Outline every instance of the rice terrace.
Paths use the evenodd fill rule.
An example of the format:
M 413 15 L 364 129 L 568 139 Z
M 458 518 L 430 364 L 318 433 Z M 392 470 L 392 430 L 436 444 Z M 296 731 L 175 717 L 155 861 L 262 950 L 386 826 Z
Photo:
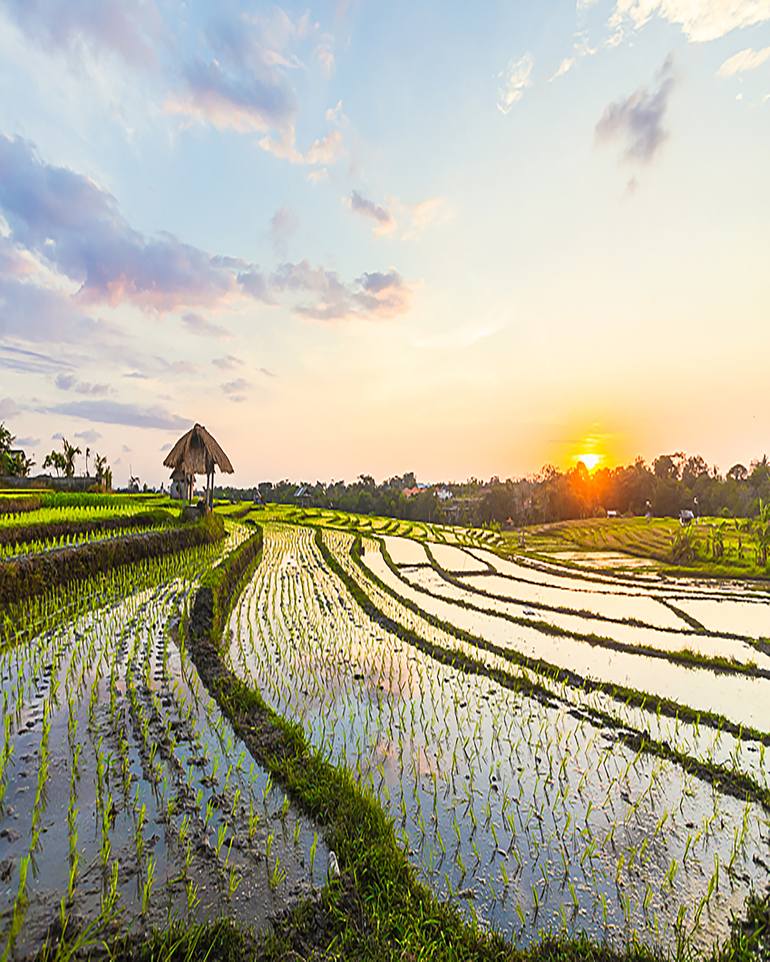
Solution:
M 770 0 L 387 0 L 0 0 L 0 902 L 0 962 L 770 962 L 770 217 Z
M 215 500 L 211 484 L 197 509 L 163 494 L 78 492 L 14 487 L 0 501 L 3 735 L 0 771 L 3 957 L 195 957 L 204 950 L 265 957 L 386 956 L 393 951 L 450 958 L 597 958 L 667 958 L 761 958 L 767 947 L 770 775 L 768 602 L 770 581 L 664 567 L 653 558 L 670 526 L 653 518 L 564 522 L 505 531 L 252 500 Z M 198 424 L 166 458 L 187 483 L 230 459 Z M 644 568 L 635 567 L 641 545 L 649 545 Z

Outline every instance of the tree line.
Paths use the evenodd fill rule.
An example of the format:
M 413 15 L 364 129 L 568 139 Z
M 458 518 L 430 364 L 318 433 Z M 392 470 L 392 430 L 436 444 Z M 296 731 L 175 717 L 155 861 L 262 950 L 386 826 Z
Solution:
M 691 456 L 678 452 L 658 456 L 650 465 L 640 458 L 629 465 L 588 471 L 582 461 L 566 472 L 548 464 L 535 476 L 504 480 L 494 477 L 487 481 L 472 478 L 462 483 L 435 484 L 410 494 L 418 485 L 413 471 L 378 483 L 369 475 L 361 475 L 351 483 L 341 481 L 306 483 L 293 481 L 263 482 L 254 488 L 217 487 L 216 495 L 246 500 L 257 496 L 266 502 L 302 505 L 412 520 L 469 524 L 476 526 L 494 524 L 515 526 L 600 516 L 611 510 L 621 515 L 677 516 L 681 510 L 690 509 L 695 515 L 757 518 L 762 503 L 770 503 L 770 464 L 766 455 L 745 465 L 735 463 L 724 476 L 699 455 Z M 438 491 L 451 492 L 451 498 L 439 498 Z
M 13 446 L 16 439 L 4 423 L 0 423 L 0 475 L 8 477 L 28 477 L 35 462 L 20 451 L 14 451 Z M 45 456 L 42 465 L 44 471 L 53 468 L 57 477 L 74 478 L 76 473 L 76 457 L 83 454 L 81 448 L 68 442 L 67 438 L 61 437 L 62 450 L 54 449 Z M 112 486 L 112 472 L 105 456 L 93 453 L 94 483 L 102 489 L 110 490 Z M 86 447 L 84 456 L 85 464 L 85 475 L 89 477 L 89 460 L 93 456 L 90 447 Z

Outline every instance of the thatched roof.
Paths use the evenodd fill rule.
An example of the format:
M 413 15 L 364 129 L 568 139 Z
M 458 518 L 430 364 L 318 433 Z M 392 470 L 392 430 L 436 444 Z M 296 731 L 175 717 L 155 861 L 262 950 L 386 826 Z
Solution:
M 179 439 L 164 460 L 163 464 L 176 470 L 181 469 L 187 474 L 205 474 L 213 470 L 215 464 L 223 472 L 232 474 L 234 470 L 229 459 L 212 435 L 208 433 L 202 425 L 196 423 L 193 428 Z

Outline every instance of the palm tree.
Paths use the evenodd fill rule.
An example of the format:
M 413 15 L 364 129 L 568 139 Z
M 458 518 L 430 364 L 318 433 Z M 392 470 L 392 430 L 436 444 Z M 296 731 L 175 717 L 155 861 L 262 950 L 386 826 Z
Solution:
M 63 437 L 62 442 L 64 450 L 65 468 L 65 477 L 72 478 L 75 472 L 75 456 L 82 453 L 80 448 L 72 445 L 65 439 Z
M 88 462 L 90 454 L 90 448 L 88 445 L 85 450 L 85 473 L 88 478 Z
M 56 471 L 58 477 L 61 471 L 66 469 L 66 460 L 64 455 L 60 451 L 52 450 L 45 458 L 42 466 L 44 470 L 52 466 Z

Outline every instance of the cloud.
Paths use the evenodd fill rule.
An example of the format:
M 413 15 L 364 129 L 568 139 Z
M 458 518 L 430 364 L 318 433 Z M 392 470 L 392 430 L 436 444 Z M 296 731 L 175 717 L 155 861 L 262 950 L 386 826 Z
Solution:
M 521 100 L 525 91 L 532 83 L 531 77 L 534 66 L 534 60 L 531 53 L 527 53 L 518 60 L 510 62 L 506 69 L 498 75 L 499 83 L 497 94 L 497 107 L 504 115 L 509 112 L 515 103 Z
M 15 441 L 15 445 L 22 448 L 35 448 L 41 443 L 41 439 L 29 436 L 25 436 L 23 437 L 16 437 Z
M 247 281 L 255 268 L 243 260 L 209 254 L 166 233 L 149 239 L 132 228 L 123 217 L 114 198 L 88 178 L 69 169 L 45 164 L 29 142 L 0 135 L 0 207 L 10 228 L 12 240 L 36 255 L 41 261 L 81 286 L 77 297 L 82 302 L 132 303 L 141 308 L 167 311 L 183 306 L 211 306 L 225 302 L 237 295 L 259 296 Z
M 735 54 L 723 62 L 717 72 L 718 77 L 727 78 L 740 73 L 756 69 L 770 59 L 770 46 L 757 50 L 747 48 Z
M 356 213 L 374 222 L 374 233 L 380 235 L 390 233 L 396 228 L 396 222 L 389 210 L 362 195 L 359 191 L 353 190 L 348 200 L 349 208 Z
M 221 390 L 231 401 L 239 403 L 246 400 L 246 393 L 251 387 L 250 382 L 243 378 L 238 378 L 221 385 Z
M 226 328 L 221 325 L 212 322 L 198 314 L 194 313 L 186 313 L 181 317 L 181 321 L 190 333 L 200 336 L 221 339 L 230 339 L 232 335 Z
M 335 67 L 335 56 L 330 37 L 316 47 L 315 55 L 325 76 L 330 77 L 333 75 Z
M 153 0 L 143 0 L 129 6 L 122 0 L 100 0 L 96 3 L 91 0 L 5 0 L 4 8 L 25 35 L 45 48 L 63 50 L 77 56 L 85 47 L 98 54 L 104 51 L 114 53 L 132 65 L 148 65 L 155 61 L 154 44 L 162 21 Z
M 343 102 L 340 98 L 333 108 L 328 108 L 325 112 L 325 120 L 334 126 L 342 126 L 348 123 L 348 118 L 343 109 Z
M 565 57 L 561 62 L 559 66 L 549 79 L 550 82 L 568 73 L 576 63 L 576 57 Z
M 290 71 L 302 66 L 292 49 L 308 28 L 304 17 L 295 20 L 276 7 L 267 15 L 240 13 L 237 17 L 221 11 L 208 22 L 198 44 L 201 53 L 183 66 L 181 89 L 166 102 L 167 109 L 210 124 L 221 129 L 265 133 L 276 130 L 284 137 L 292 137 L 297 111 L 296 99 L 289 80 Z
M 351 284 L 341 282 L 335 272 L 313 267 L 305 261 L 298 264 L 284 264 L 274 276 L 274 283 L 287 289 L 308 291 L 317 295 L 314 303 L 295 306 L 295 313 L 306 318 L 328 321 L 348 320 L 355 318 L 377 319 L 394 317 L 408 310 L 412 291 L 396 271 L 364 273 Z
M 308 182 L 315 184 L 321 183 L 329 179 L 329 171 L 325 168 L 313 169 L 307 173 L 307 178 Z
M 242 366 L 244 362 L 239 358 L 233 355 L 228 355 L 226 356 L 212 359 L 211 364 L 223 370 L 233 370 L 240 366 Z
M 596 125 L 595 133 L 597 142 L 619 141 L 624 144 L 624 158 L 630 162 L 645 163 L 651 162 L 668 136 L 663 124 L 671 93 L 675 84 L 672 60 L 669 56 L 657 74 L 652 89 L 640 88 L 628 97 L 609 105 Z
M 169 98 L 165 105 L 168 112 L 185 115 L 221 129 L 231 129 L 242 133 L 255 132 L 262 133 L 275 129 L 287 131 L 292 129 L 296 106 L 292 91 L 270 65 L 257 64 L 253 72 L 246 69 L 233 69 L 234 65 L 212 59 L 211 61 L 195 60 L 184 69 L 184 92 Z
M 90 429 L 75 433 L 75 437 L 84 441 L 88 444 L 93 444 L 102 439 L 103 435 L 99 432 L 93 429 Z
M 3 419 L 15 417 L 20 413 L 20 409 L 14 399 L 10 397 L 0 398 L 0 419 Z
M 389 295 L 371 299 L 360 279 L 345 285 L 334 272 L 308 265 L 307 261 L 282 265 L 270 276 L 245 259 L 221 255 L 211 255 L 166 233 L 150 239 L 132 228 L 123 217 L 114 198 L 89 179 L 71 170 L 45 164 L 29 142 L 0 135 L 0 210 L 9 228 L 10 242 L 30 252 L 64 280 L 80 286 L 74 298 L 62 291 L 0 275 L 0 334 L 31 340 L 88 343 L 105 336 L 116 337 L 123 329 L 81 313 L 80 303 L 102 301 L 114 306 L 127 303 L 148 311 L 165 312 L 191 306 L 214 308 L 245 297 L 270 305 L 277 303 L 277 294 L 312 291 L 323 296 L 320 302 L 295 308 L 296 313 L 311 317 L 314 310 L 336 316 L 389 316 L 407 307 L 407 286 L 399 279 Z M 181 321 L 193 331 L 223 336 L 223 330 L 196 314 L 186 313 Z M 140 371 L 145 367 L 139 359 L 128 359 L 122 342 L 111 345 L 112 357 Z M 370 205 L 378 223 L 388 224 L 388 213 L 378 214 L 377 205 Z M 360 207 L 366 200 L 357 194 Z
M 299 219 L 295 212 L 285 207 L 277 209 L 270 221 L 270 232 L 274 250 L 281 256 L 285 257 L 288 243 L 299 227 Z
M 68 363 L 45 354 L 9 345 L 0 345 L 0 367 L 27 373 L 46 373 L 71 367 Z
M 165 108 L 169 112 L 222 129 L 261 135 L 257 143 L 264 150 L 292 163 L 313 165 L 334 163 L 343 153 L 341 132 L 335 129 L 315 141 L 305 152 L 296 146 L 297 100 L 291 81 L 291 73 L 307 69 L 295 51 L 316 27 L 305 14 L 295 19 L 276 6 L 269 14 L 242 13 L 235 17 L 221 13 L 209 23 L 202 35 L 202 53 L 182 66 L 180 87 L 166 99 Z M 328 77 L 334 69 L 333 37 L 323 34 L 313 54 Z
M 104 395 L 110 393 L 112 389 L 106 384 L 102 384 L 78 381 L 75 375 L 70 373 L 63 373 L 55 376 L 55 384 L 61 390 L 87 395 Z
M 453 215 L 446 197 L 440 196 L 429 198 L 407 207 L 410 224 L 403 234 L 404 239 L 413 239 L 431 226 L 446 223 Z
M 144 428 L 170 430 L 180 430 L 190 426 L 190 421 L 171 413 L 158 406 L 144 407 L 123 402 L 82 400 L 54 405 L 45 409 L 45 413 L 85 419 L 93 422 Z
M 276 378 L 277 376 L 275 373 L 264 367 L 259 367 L 258 372 L 264 376 L 271 378 Z
M 98 335 L 109 330 L 109 325 L 94 319 L 83 313 L 68 295 L 54 289 L 45 288 L 31 282 L 23 282 L 0 274 L 0 336 L 21 338 L 27 341 L 81 343 L 91 341 Z
M 734 30 L 770 21 L 770 0 L 618 0 L 609 22 L 611 28 L 622 29 L 628 21 L 634 29 L 639 29 L 655 16 L 681 27 L 688 39 L 694 42 L 708 42 L 724 36 Z

